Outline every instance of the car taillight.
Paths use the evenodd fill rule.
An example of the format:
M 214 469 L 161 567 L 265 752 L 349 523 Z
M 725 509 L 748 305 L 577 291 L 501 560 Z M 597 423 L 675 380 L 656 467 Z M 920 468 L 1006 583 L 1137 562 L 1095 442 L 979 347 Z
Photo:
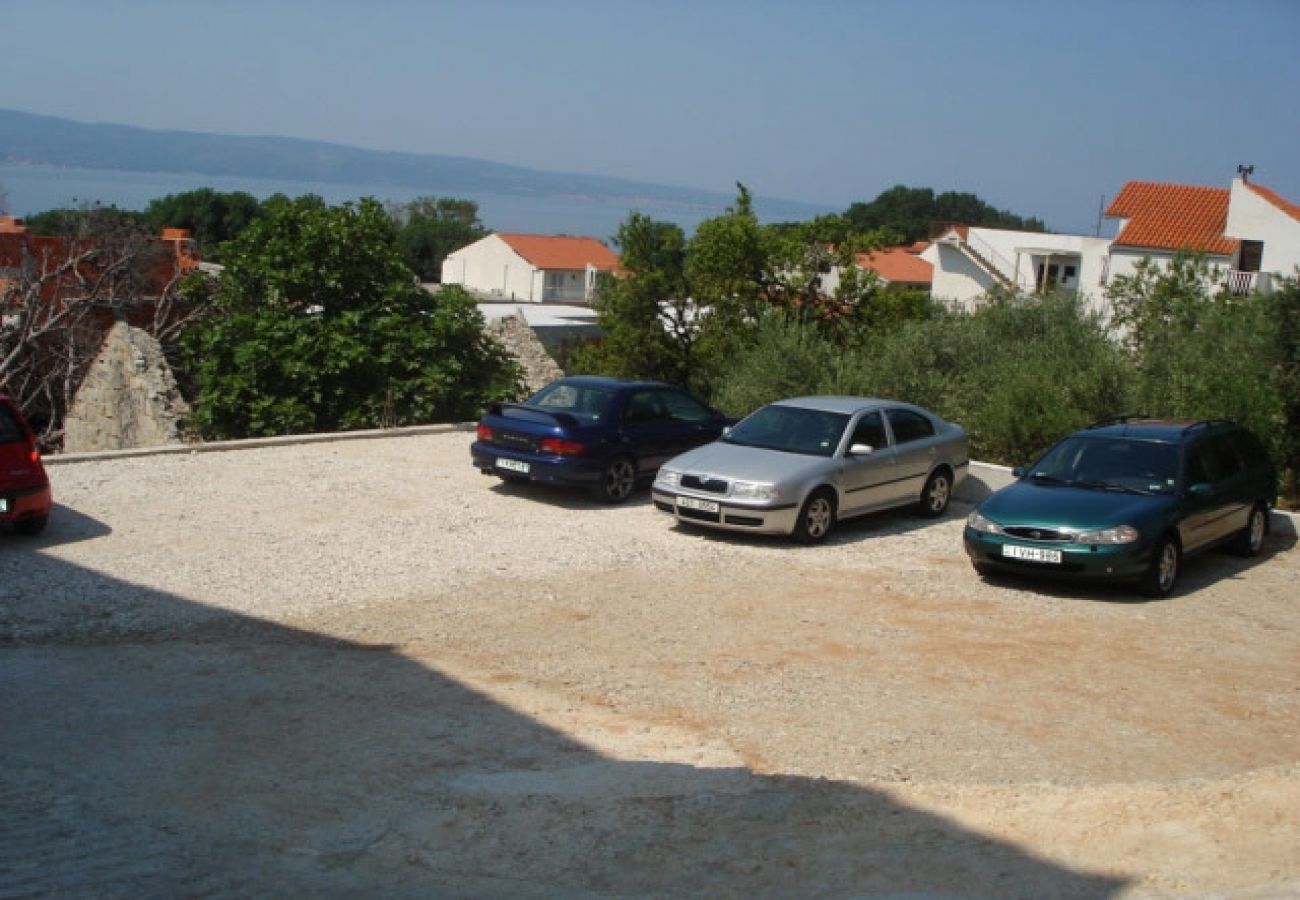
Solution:
M 483 442 L 491 442 L 493 437 L 493 433 L 491 428 L 483 424 L 478 424 L 476 430 L 476 439 Z
M 580 455 L 585 452 L 585 446 L 579 442 L 558 438 L 544 438 L 540 443 L 540 448 L 543 452 L 547 452 L 559 455 Z

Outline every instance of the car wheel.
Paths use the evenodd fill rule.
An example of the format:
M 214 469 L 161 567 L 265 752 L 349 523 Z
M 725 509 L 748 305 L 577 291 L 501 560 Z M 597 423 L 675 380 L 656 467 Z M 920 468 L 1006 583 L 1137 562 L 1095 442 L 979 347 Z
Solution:
M 632 460 L 626 457 L 619 457 L 609 463 L 604 470 L 596 490 L 598 497 L 603 501 L 609 503 L 621 503 L 629 497 L 634 489 L 636 478 L 636 468 Z
M 1177 541 L 1167 535 L 1160 542 L 1153 556 L 1150 567 L 1140 583 L 1144 594 L 1154 597 L 1164 597 L 1171 593 L 1178 575 L 1181 562 L 1181 552 Z
M 1257 555 L 1262 547 L 1268 524 L 1268 510 L 1263 504 L 1258 504 L 1251 511 L 1246 526 L 1233 543 L 1232 548 L 1239 555 L 1249 557 Z
M 792 535 L 796 541 L 805 544 L 815 544 L 824 540 L 832 530 L 835 521 L 836 509 L 835 497 L 829 490 L 821 489 L 811 494 L 801 509 Z
M 23 535 L 37 535 L 45 530 L 48 520 L 48 515 L 41 515 L 20 520 L 14 523 L 14 530 Z
M 925 484 L 921 495 L 920 514 L 926 517 L 939 517 L 947 510 L 951 498 L 952 488 L 951 476 L 944 470 L 938 470 L 931 475 Z

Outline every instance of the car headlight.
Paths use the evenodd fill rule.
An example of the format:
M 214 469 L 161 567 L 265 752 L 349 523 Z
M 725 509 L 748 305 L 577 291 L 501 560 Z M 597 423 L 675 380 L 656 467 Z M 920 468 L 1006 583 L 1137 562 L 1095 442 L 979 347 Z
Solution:
M 975 531 L 994 534 L 998 534 L 1002 533 L 1002 527 L 985 517 L 976 510 L 970 513 L 967 519 L 966 526 Z
M 682 473 L 677 470 L 661 467 L 658 472 L 655 482 L 668 487 L 676 487 L 680 485 L 681 477 Z
M 1138 530 L 1128 524 L 1115 527 L 1081 532 L 1074 537 L 1074 543 L 1087 544 L 1106 544 L 1110 545 L 1131 543 L 1137 540 L 1139 536 Z
M 766 501 L 778 499 L 780 495 L 778 488 L 774 484 L 760 482 L 732 481 L 731 494 L 732 499 Z

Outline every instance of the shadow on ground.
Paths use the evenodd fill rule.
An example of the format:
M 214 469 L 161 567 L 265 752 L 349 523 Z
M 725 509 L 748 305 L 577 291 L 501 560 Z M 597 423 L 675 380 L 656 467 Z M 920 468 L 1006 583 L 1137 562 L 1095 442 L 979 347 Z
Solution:
M 1124 886 L 1121 880 L 1066 868 L 892 799 L 888 794 L 836 781 L 610 758 L 389 647 L 344 641 L 210 608 L 81 569 L 32 549 L 7 548 L 4 560 L 15 609 L 40 613 L 31 623 L 18 614 L 0 623 L 0 896 L 256 896 L 277 895 L 466 897 L 701 896 L 816 896 L 1107 897 Z M 86 619 L 86 606 L 115 606 L 119 613 Z

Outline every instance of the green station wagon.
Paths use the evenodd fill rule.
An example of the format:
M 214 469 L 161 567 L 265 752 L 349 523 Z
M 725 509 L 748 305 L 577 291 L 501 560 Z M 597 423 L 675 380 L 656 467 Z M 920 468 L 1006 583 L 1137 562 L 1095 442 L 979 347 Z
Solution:
M 1227 421 L 1183 421 L 1123 418 L 1097 424 L 1064 438 L 1027 469 L 1016 469 L 1017 481 L 984 500 L 967 518 L 963 543 L 974 568 L 983 575 L 994 571 L 1136 581 L 1149 596 L 1164 596 L 1172 590 L 1185 556 L 1228 543 L 1245 556 L 1260 551 L 1277 491 L 1276 473 L 1258 439 L 1244 427 Z

